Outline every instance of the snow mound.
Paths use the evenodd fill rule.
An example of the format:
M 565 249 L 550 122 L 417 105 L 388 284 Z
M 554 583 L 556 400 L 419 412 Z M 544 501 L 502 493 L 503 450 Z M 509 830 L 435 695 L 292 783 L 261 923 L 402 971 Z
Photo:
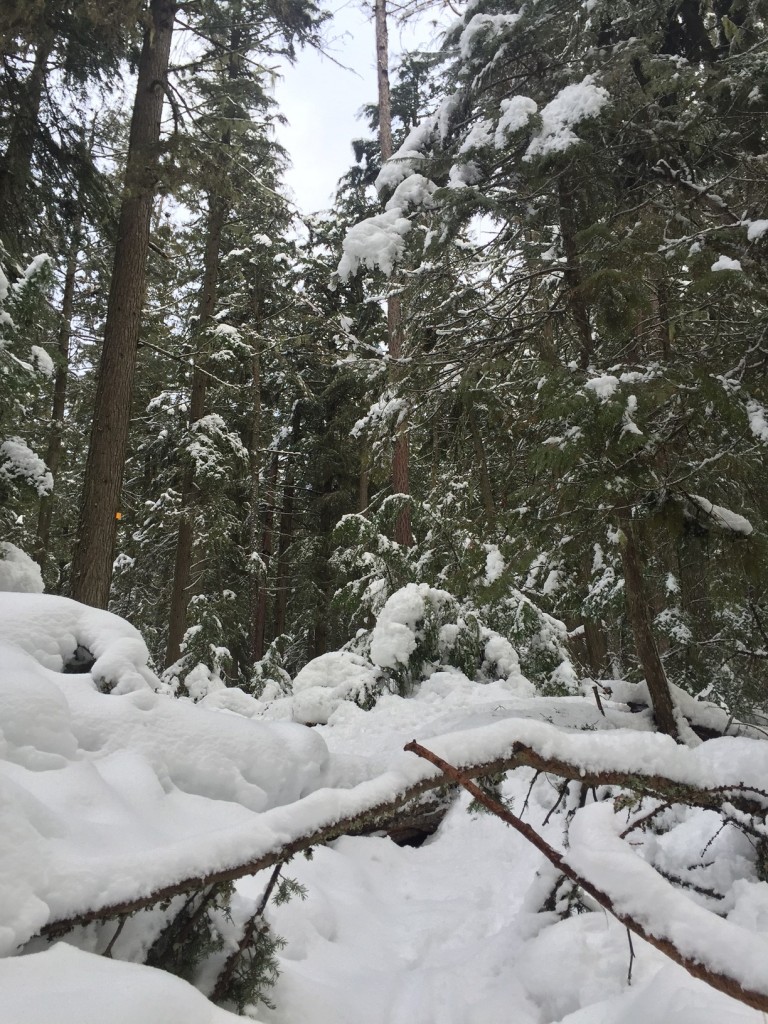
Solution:
M 52 919 L 124 898 L 148 885 L 162 886 L 238 860 L 238 848 L 251 833 L 258 835 L 258 813 L 299 799 L 324 784 L 329 751 L 319 734 L 293 723 L 256 721 L 153 691 L 150 684 L 155 678 L 146 665 L 146 648 L 136 630 L 118 617 L 53 595 L 0 596 L 0 801 L 3 807 L 3 828 L 0 834 L 0 955 L 9 953 Z M 97 659 L 89 671 L 70 674 L 61 671 L 77 647 L 85 644 Z M 109 694 L 99 690 L 106 677 L 114 683 Z
M 326 723 L 341 702 L 347 700 L 364 702 L 368 696 L 377 690 L 381 675 L 369 661 L 349 651 L 340 650 L 319 656 L 302 668 L 293 681 L 293 700 L 292 704 L 295 720 L 307 723 Z
M 0 592 L 42 593 L 44 587 L 39 565 L 22 550 L 9 542 L 0 542 Z
M 3 1019 L 11 1024 L 87 1024 L 99 1022 L 114 1024 L 228 1024 L 243 1019 L 215 1006 L 189 984 L 160 970 L 105 958 L 81 951 L 64 943 L 59 943 L 46 951 L 17 958 L 0 960 L 0 987 L 3 993 Z

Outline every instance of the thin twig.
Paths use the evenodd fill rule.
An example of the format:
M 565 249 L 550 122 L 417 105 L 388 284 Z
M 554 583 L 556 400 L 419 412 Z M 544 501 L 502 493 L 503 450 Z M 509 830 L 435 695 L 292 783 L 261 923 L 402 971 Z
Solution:
M 129 915 L 125 914 L 120 918 L 116 929 L 102 955 L 108 958 L 112 958 L 112 950 L 125 925 L 125 924 L 128 919 Z
M 626 931 L 628 940 L 630 955 L 627 976 L 627 985 L 631 987 L 632 979 L 633 962 L 635 958 L 635 953 L 633 943 L 631 930 L 628 927 Z

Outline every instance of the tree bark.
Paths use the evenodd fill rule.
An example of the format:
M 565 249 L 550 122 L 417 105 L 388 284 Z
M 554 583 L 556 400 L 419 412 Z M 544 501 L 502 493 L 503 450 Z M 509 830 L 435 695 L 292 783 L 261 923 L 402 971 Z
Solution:
M 276 637 L 285 633 L 286 629 L 289 582 L 289 563 L 288 554 L 293 534 L 294 520 L 295 490 L 295 482 L 293 469 L 289 466 L 286 471 L 283 489 L 283 499 L 280 520 L 277 564 L 274 632 Z
M 375 22 L 377 77 L 379 114 L 379 139 L 382 166 L 393 154 L 391 98 L 388 59 L 388 34 L 386 0 L 375 0 L 374 12 Z M 409 446 L 406 420 L 402 420 L 396 427 L 392 465 L 392 486 L 395 494 L 410 495 L 409 476 Z M 391 295 L 387 302 L 388 349 L 393 374 L 397 374 L 397 362 L 401 358 L 403 345 L 402 306 L 400 295 Z M 398 514 L 394 534 L 397 543 L 409 547 L 413 543 L 410 509 L 406 504 Z
M 59 359 L 54 378 L 50 433 L 46 452 L 45 461 L 55 483 L 61 462 L 62 440 L 66 403 L 67 382 L 69 369 L 69 354 L 75 291 L 77 265 L 81 238 L 82 216 L 79 212 L 72 230 L 72 240 L 67 262 L 62 299 L 61 320 L 57 341 Z M 49 545 L 52 514 L 55 498 L 53 490 L 41 498 L 38 515 L 35 558 L 41 569 L 45 568 Z
M 477 419 L 474 406 L 474 395 L 470 392 L 465 392 L 465 407 L 472 440 L 480 486 L 481 496 L 488 526 L 493 527 L 496 521 L 496 513 L 492 487 L 482 436 Z
M 119 510 L 127 447 L 139 335 L 146 282 L 146 271 L 152 205 L 158 182 L 162 112 L 176 9 L 175 0 L 150 0 L 150 22 L 144 34 L 129 140 L 127 162 L 101 358 L 98 369 L 94 412 L 85 475 L 78 536 L 72 567 L 72 596 L 87 604 L 104 608 L 108 604 L 116 535 L 116 515 Z
M 226 204 L 219 195 L 212 193 L 209 197 L 203 279 L 197 314 L 197 344 L 190 399 L 189 424 L 190 428 L 205 415 L 207 382 L 204 353 L 206 333 L 212 321 L 217 297 L 221 238 L 226 216 Z M 179 659 L 185 630 L 190 593 L 190 580 L 194 539 L 194 509 L 197 491 L 194 478 L 194 466 L 188 461 L 182 471 L 181 501 L 173 584 L 169 616 L 169 626 L 165 662 L 167 668 Z
M 660 731 L 678 739 L 679 733 L 670 688 L 652 630 L 650 608 L 643 581 L 643 568 L 635 536 L 635 528 L 628 509 L 622 515 L 622 535 L 620 542 L 628 616 L 638 659 L 646 680 L 657 726 Z
M 254 663 L 262 659 L 266 648 L 266 631 L 268 600 L 268 585 L 267 575 L 272 557 L 274 542 L 274 522 L 279 464 L 279 456 L 275 452 L 271 460 L 262 535 L 261 555 L 263 570 L 256 592 L 256 598 L 252 613 L 251 656 Z
M 14 118 L 9 140 L 5 152 L 0 160 L 0 238 L 13 259 L 18 260 L 23 250 L 22 231 L 27 218 L 20 213 L 26 208 L 25 194 L 30 183 L 35 140 L 39 129 L 40 108 L 46 79 L 48 62 L 53 48 L 54 32 L 50 27 L 44 26 L 43 35 L 36 48 L 34 62 L 29 75 L 22 87 L 20 102 Z
M 577 222 L 575 206 L 575 189 L 567 173 L 563 172 L 558 179 L 558 194 L 561 235 L 566 259 L 564 274 L 567 291 L 567 301 L 576 328 L 580 352 L 580 367 L 585 370 L 590 362 L 594 347 L 591 330 L 588 308 L 581 294 L 582 279 L 576 235 L 577 231 Z

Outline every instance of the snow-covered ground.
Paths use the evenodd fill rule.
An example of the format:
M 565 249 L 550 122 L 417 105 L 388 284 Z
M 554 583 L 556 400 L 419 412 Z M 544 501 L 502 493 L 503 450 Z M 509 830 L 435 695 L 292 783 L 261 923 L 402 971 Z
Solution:
M 147 650 L 135 629 L 114 616 L 42 594 L 0 593 L 0 1005 L 0 1020 L 9 1024 L 174 1024 L 218 1024 L 233 1018 L 184 981 L 141 964 L 170 913 L 168 904 L 129 917 L 116 940 L 116 918 L 79 927 L 51 947 L 35 934 L 56 921 L 148 895 L 157 889 L 256 858 L 434 775 L 435 769 L 402 747 L 414 737 L 459 765 L 491 758 L 516 742 L 595 771 L 608 767 L 669 777 L 679 785 L 753 787 L 754 800 L 768 771 L 768 744 L 745 736 L 680 747 L 651 731 L 648 715 L 628 712 L 628 684 L 617 684 L 603 715 L 591 697 L 538 698 L 505 648 L 505 675 L 479 684 L 454 669 L 435 670 L 408 697 L 386 694 L 368 711 L 353 703 L 379 669 L 360 655 L 330 656 L 302 670 L 294 693 L 267 701 L 214 686 L 198 702 L 170 695 L 147 667 Z M 632 966 L 627 930 L 586 896 L 573 916 L 565 916 L 571 886 L 560 887 L 550 911 L 541 911 L 556 876 L 551 865 L 521 836 L 493 815 L 470 808 L 466 794 L 455 799 L 436 834 L 419 848 L 399 847 L 384 836 L 344 837 L 292 859 L 284 872 L 306 887 L 306 898 L 267 908 L 271 927 L 286 940 L 271 1008 L 262 1003 L 247 1012 L 267 1024 L 555 1024 L 643 1024 L 673 1020 L 678 1024 L 757 1024 L 764 1015 L 714 990 L 635 936 Z M 571 814 L 570 847 L 563 849 L 566 814 L 547 815 L 558 798 L 559 780 L 522 767 L 504 778 L 504 801 L 652 934 L 670 936 L 690 958 L 705 961 L 758 993 L 768 993 L 768 884 L 757 879 L 753 843 L 712 810 L 659 811 L 659 830 L 636 830 L 627 843 L 617 835 L 640 811 L 630 805 L 618 814 L 606 800 L 562 805 Z M 205 994 L 263 893 L 269 871 L 239 879 L 230 920 L 219 920 L 224 945 L 193 977 Z M 379 646 L 392 654 L 404 635 L 380 617 Z M 307 727 L 312 711 L 323 724 Z

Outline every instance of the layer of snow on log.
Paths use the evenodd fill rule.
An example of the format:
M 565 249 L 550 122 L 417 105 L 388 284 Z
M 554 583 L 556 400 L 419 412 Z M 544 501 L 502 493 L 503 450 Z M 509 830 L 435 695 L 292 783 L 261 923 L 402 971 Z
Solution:
M 618 831 L 621 827 L 610 804 L 592 804 L 575 816 L 569 834 L 569 848 L 564 860 L 582 876 L 608 895 L 617 912 L 635 919 L 650 936 L 671 941 L 686 959 L 723 973 L 739 982 L 742 987 L 768 995 L 768 938 L 724 920 L 698 905 L 674 887 L 646 862 L 634 854 L 629 846 L 619 838 Z

